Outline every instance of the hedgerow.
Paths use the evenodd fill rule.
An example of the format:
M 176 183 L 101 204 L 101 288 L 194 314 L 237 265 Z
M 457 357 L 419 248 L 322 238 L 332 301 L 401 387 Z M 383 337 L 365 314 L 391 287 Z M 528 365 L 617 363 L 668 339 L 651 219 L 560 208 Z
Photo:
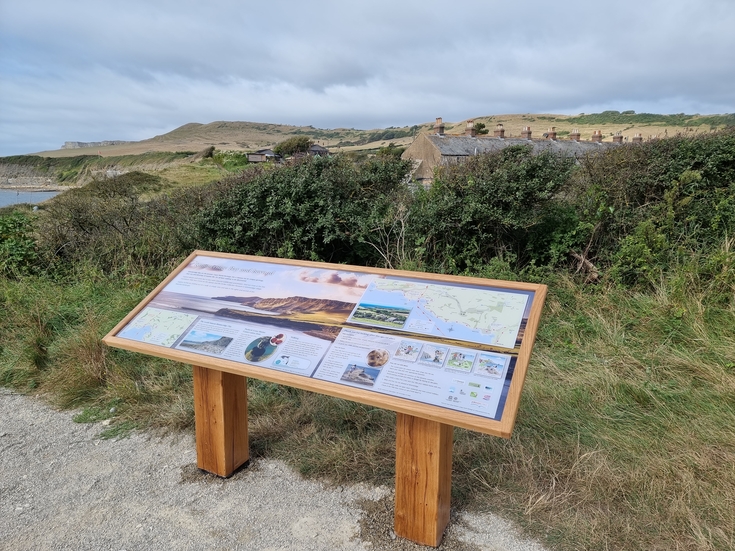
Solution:
M 221 251 L 288 258 L 374 265 L 380 256 L 366 241 L 366 237 L 385 215 L 401 188 L 409 166 L 405 161 L 387 158 L 369 160 L 357 165 L 345 157 L 305 158 L 293 165 L 264 173 L 259 178 L 240 182 L 210 207 L 202 211 L 198 218 L 198 242 L 201 247 Z

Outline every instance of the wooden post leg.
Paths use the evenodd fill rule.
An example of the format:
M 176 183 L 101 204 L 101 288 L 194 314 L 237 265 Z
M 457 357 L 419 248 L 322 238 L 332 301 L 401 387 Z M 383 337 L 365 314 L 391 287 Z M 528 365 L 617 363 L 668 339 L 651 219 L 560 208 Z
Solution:
M 440 543 L 450 515 L 453 426 L 398 413 L 397 417 L 396 444 L 396 481 L 394 531 L 397 535 L 421 544 L 437 547 Z
M 223 477 L 228 477 L 249 459 L 247 401 L 247 377 L 197 366 L 194 366 L 194 393 L 197 463 L 199 468 Z

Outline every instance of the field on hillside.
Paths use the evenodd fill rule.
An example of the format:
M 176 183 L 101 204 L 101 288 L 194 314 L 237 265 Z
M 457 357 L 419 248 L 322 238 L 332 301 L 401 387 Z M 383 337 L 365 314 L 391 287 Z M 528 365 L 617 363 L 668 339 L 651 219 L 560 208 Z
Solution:
M 108 156 L 135 155 L 157 151 L 199 151 L 211 146 L 221 150 L 252 151 L 268 147 L 295 136 L 308 136 L 319 144 L 335 151 L 351 151 L 376 149 L 392 142 L 398 145 L 408 145 L 418 133 L 431 131 L 434 122 L 426 122 L 407 127 L 366 130 L 340 128 L 336 129 L 321 129 L 310 126 L 294 126 L 263 123 L 218 121 L 206 124 L 189 123 L 168 133 L 138 142 L 112 146 L 46 151 L 36 154 L 49 157 L 67 157 L 85 154 Z M 582 140 L 589 140 L 595 130 L 600 130 L 608 142 L 617 131 L 629 139 L 639 132 L 644 138 L 706 133 L 735 123 L 735 115 L 656 115 L 610 112 L 574 116 L 547 114 L 511 114 L 474 117 L 475 122 L 484 122 L 492 134 L 496 124 L 503 123 L 508 137 L 519 137 L 523 127 L 531 126 L 534 137 L 540 138 L 552 126 L 556 127 L 559 138 L 564 139 L 575 128 L 579 129 Z M 453 122 L 445 121 L 446 133 L 464 133 L 466 121 Z
M 220 121 L 207 124 L 189 123 L 166 134 L 138 142 L 98 147 L 44 151 L 35 154 L 50 157 L 67 157 L 84 154 L 90 154 L 106 156 L 125 155 L 136 155 L 154 151 L 198 151 L 212 146 L 220 150 L 252 151 L 273 146 L 289 138 L 299 136 L 307 136 L 320 145 L 337 151 L 346 150 L 375 149 L 390 142 L 405 144 L 411 141 L 416 133 L 428 130 L 431 125 L 419 125 L 412 127 L 367 130 L 345 129 L 320 129 L 309 126 L 305 127 L 261 123 Z

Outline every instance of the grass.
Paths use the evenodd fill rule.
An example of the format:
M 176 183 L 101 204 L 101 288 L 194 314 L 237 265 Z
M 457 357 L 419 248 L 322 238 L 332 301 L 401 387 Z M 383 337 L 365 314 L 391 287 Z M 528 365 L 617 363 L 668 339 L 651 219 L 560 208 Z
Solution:
M 553 549 L 726 550 L 735 548 L 735 274 L 731 225 L 710 240 L 701 240 L 697 212 L 680 221 L 687 237 L 663 269 L 656 260 L 637 265 L 641 255 L 631 247 L 630 268 L 640 270 L 625 289 L 612 283 L 610 264 L 600 264 L 603 284 L 587 285 L 549 266 L 526 266 L 523 279 L 549 282 L 550 288 L 513 436 L 506 440 L 455 429 L 452 505 L 458 508 L 488 509 L 514 519 Z M 238 183 L 234 177 L 200 188 L 190 188 L 220 170 L 214 159 L 185 165 L 165 176 L 169 185 L 147 175 L 129 174 L 89 190 L 53 200 L 35 214 L 39 262 L 17 260 L 0 282 L 0 384 L 44 396 L 59 406 L 76 409 L 79 422 L 103 422 L 103 437 L 122 437 L 135 428 L 160 431 L 193 430 L 192 373 L 190 366 L 101 346 L 100 339 L 155 286 L 195 245 L 199 213 Z M 326 477 L 333 481 L 393 484 L 395 416 L 389 411 L 251 379 L 249 383 L 250 445 L 252 456 L 282 458 L 307 476 Z M 394 230 L 407 220 L 399 217 L 386 235 L 384 260 L 398 267 L 426 267 L 427 256 L 402 247 L 390 254 Z M 516 280 L 520 273 L 499 257 L 478 257 L 476 276 Z M 731 179 L 726 148 L 705 156 L 715 165 L 709 184 L 725 194 Z M 600 181 L 607 194 L 622 190 L 616 209 L 633 208 L 626 203 L 637 164 L 614 187 Z M 703 210 L 733 220 L 731 205 L 715 194 L 711 208 L 698 196 Z M 259 173 L 272 168 L 254 166 L 238 182 L 249 189 Z M 671 227 L 671 217 L 655 220 L 660 231 Z M 130 186 L 148 193 L 139 202 Z M 662 182 L 641 184 L 648 192 Z M 649 171 L 656 163 L 640 161 Z M 233 229 L 222 226 L 217 237 Z M 711 243 L 722 236 L 721 249 Z M 10 253 L 24 252 L 18 244 Z
M 29 155 L 0 158 L 0 169 L 4 164 L 14 168 L 12 172 L 25 176 L 50 177 L 60 185 L 77 186 L 87 183 L 93 179 L 103 177 L 107 170 L 116 170 L 124 172 L 135 170 L 161 176 L 168 188 L 197 186 L 224 178 L 243 169 L 241 158 L 233 159 L 233 152 L 217 152 L 217 159 L 200 157 L 190 152 L 148 152 L 140 154 L 119 155 L 102 157 L 97 155 L 79 155 L 71 157 L 44 157 Z M 235 153 L 235 157 L 243 156 Z
M 502 512 L 555 549 L 698 550 L 735 548 L 735 312 L 731 306 L 711 306 L 706 299 L 665 281 L 653 293 L 639 293 L 614 287 L 580 287 L 562 276 L 552 284 L 524 392 L 515 432 L 509 441 L 455 429 L 453 505 Z M 143 297 L 154 281 L 139 280 L 126 287 L 103 279 L 72 284 L 28 279 L 0 282 L 6 316 L 0 324 L 0 384 L 47 395 L 56 405 L 81 409 L 77 421 L 111 420 L 103 435 L 118 438 L 136 427 L 163 430 L 191 430 L 193 423 L 191 368 L 185 365 L 103 347 L 98 340 Z M 395 415 L 391 412 L 252 379 L 249 384 L 250 440 L 252 456 L 282 457 L 306 476 L 325 476 L 337 482 L 393 483 Z
M 157 172 L 157 174 L 173 187 L 188 187 L 199 186 L 203 183 L 209 183 L 225 177 L 230 173 L 209 160 L 196 164 L 183 164 L 167 167 Z
M 515 474 L 507 481 L 490 472 L 475 471 L 481 483 L 492 492 L 475 499 L 507 510 L 523 522 L 533 524 L 537 535 L 549 534 L 557 549 L 731 549 L 735 540 L 735 470 L 735 382 L 730 365 L 734 349 L 735 312 L 703 308 L 701 297 L 686 296 L 675 301 L 664 284 L 654 296 L 613 289 L 587 294 L 575 289 L 552 293 L 525 389 L 517 432 L 495 461 Z M 519 495 L 512 487 L 523 480 L 524 492 Z M 467 468 L 477 469 L 472 459 Z

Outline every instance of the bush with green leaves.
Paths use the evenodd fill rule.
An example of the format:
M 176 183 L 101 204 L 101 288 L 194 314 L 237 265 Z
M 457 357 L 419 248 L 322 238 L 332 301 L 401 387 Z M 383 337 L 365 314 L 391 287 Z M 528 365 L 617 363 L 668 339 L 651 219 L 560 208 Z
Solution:
M 276 145 L 273 150 L 277 154 L 283 156 L 288 156 L 297 153 L 303 153 L 307 152 L 310 146 L 313 145 L 313 141 L 307 136 L 295 136 L 284 141 Z
M 0 216 L 0 275 L 9 276 L 18 276 L 31 271 L 37 259 L 36 244 L 34 237 L 34 229 L 32 220 L 27 214 L 16 211 L 10 214 Z
M 413 241 L 416 247 L 424 252 L 428 270 L 455 273 L 479 269 L 495 257 L 512 257 L 525 264 L 543 252 L 530 249 L 533 232 L 556 213 L 550 208 L 557 193 L 566 182 L 574 165 L 574 160 L 549 153 L 533 155 L 529 146 L 513 146 L 496 153 L 471 157 L 464 163 L 440 168 L 432 185 L 428 190 L 418 192 L 413 208 Z
M 247 152 L 235 151 L 229 150 L 225 151 L 219 150 L 214 150 L 212 157 L 213 161 L 224 169 L 233 172 L 239 170 L 241 170 L 249 164 Z
M 622 146 L 583 160 L 580 170 L 576 171 L 567 201 L 575 207 L 580 219 L 589 230 L 587 238 L 589 255 L 599 265 L 612 267 L 611 276 L 627 285 L 657 281 L 661 272 L 694 256 L 705 257 L 721 249 L 735 233 L 735 130 L 692 137 L 678 137 Z
M 213 250 L 287 258 L 361 264 L 376 264 L 381 256 L 365 241 L 371 231 L 382 223 L 397 193 L 406 188 L 404 182 L 409 166 L 407 162 L 392 158 L 376 158 L 357 164 L 344 156 L 307 158 L 293 165 L 266 172 L 252 181 L 244 180 L 238 184 L 222 199 L 203 211 L 198 219 L 199 242 L 202 247 Z
M 401 147 L 397 146 L 394 142 L 391 142 L 386 146 L 379 148 L 377 152 L 377 156 L 391 156 L 396 158 L 400 158 L 402 154 L 406 149 L 405 147 Z
M 141 273 L 171 266 L 196 247 L 194 224 L 198 212 L 217 198 L 229 185 L 227 181 L 163 193 L 161 177 L 137 172 L 131 172 L 114 178 L 97 180 L 81 188 L 67 191 L 49 202 L 39 220 L 39 251 L 45 262 L 55 272 L 68 272 L 78 266 L 93 267 L 104 274 L 119 271 Z

